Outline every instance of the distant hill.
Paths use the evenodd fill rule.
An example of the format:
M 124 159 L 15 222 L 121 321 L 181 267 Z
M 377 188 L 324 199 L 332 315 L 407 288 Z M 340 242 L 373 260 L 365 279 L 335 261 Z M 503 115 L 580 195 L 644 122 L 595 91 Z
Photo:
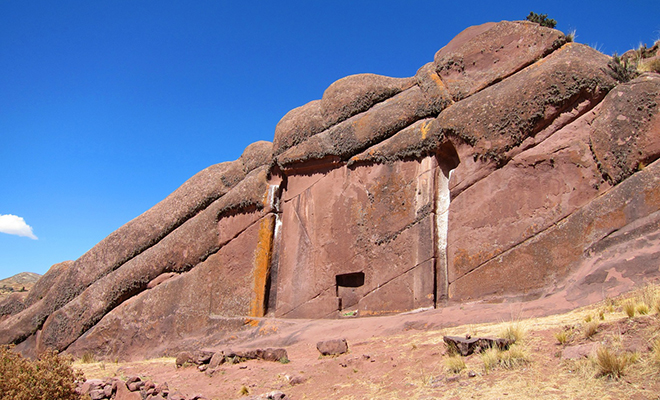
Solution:
M 0 280 L 0 294 L 6 294 L 14 292 L 28 291 L 31 290 L 34 285 L 41 276 L 41 275 L 35 273 L 29 272 L 23 272 L 8 278 Z

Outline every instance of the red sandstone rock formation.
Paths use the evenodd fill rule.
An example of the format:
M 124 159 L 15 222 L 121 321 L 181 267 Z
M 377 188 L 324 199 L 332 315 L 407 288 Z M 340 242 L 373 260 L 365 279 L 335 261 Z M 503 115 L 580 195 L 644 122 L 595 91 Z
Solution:
M 144 357 L 176 352 L 265 318 L 336 318 L 393 313 L 466 301 L 517 301 L 552 295 L 574 305 L 586 304 L 660 276 L 660 93 L 660 74 L 646 72 L 630 82 L 620 83 L 610 67 L 610 58 L 586 46 L 567 42 L 563 33 L 531 23 L 503 21 L 468 28 L 443 48 L 411 78 L 392 78 L 368 74 L 350 76 L 333 83 L 320 99 L 288 112 L 276 127 L 273 144 L 262 141 L 249 146 L 238 161 L 219 164 L 200 172 L 156 206 L 110 235 L 78 260 L 53 266 L 23 302 L 0 304 L 6 315 L 0 321 L 0 343 L 16 343 L 25 353 L 49 346 L 79 354 L 92 351 L 99 357 Z

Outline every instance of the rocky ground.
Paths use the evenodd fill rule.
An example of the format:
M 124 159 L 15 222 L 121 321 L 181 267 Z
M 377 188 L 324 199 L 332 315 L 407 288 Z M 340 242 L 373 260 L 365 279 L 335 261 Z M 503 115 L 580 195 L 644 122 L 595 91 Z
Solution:
M 287 358 L 280 361 L 248 360 L 209 367 L 205 363 L 201 368 L 193 362 L 177 368 L 175 357 L 129 362 L 77 362 L 74 367 L 84 370 L 87 379 L 117 377 L 125 381 L 134 375 L 158 385 L 167 384 L 172 399 L 178 393 L 182 398 L 235 399 L 272 393 L 283 393 L 291 399 L 381 399 L 464 399 L 468 398 L 511 399 L 545 398 L 552 399 L 657 399 L 660 392 L 660 318 L 657 286 L 558 315 L 536 318 L 519 318 L 526 313 L 510 304 L 508 319 L 501 315 L 500 322 L 441 327 L 438 309 L 400 316 L 312 321 L 265 321 L 247 336 L 231 338 L 212 350 L 226 352 L 230 349 L 253 349 L 277 346 L 287 350 Z M 489 351 L 464 357 L 451 356 L 443 340 L 444 335 L 517 337 L 517 343 L 507 351 Z M 317 349 L 317 340 L 347 338 L 349 352 L 333 356 L 322 356 Z M 467 316 L 476 315 L 469 305 L 463 310 Z M 619 377 L 616 362 L 625 364 Z M 625 313 L 632 308 L 636 308 L 632 317 Z M 606 361 L 615 363 L 608 370 Z

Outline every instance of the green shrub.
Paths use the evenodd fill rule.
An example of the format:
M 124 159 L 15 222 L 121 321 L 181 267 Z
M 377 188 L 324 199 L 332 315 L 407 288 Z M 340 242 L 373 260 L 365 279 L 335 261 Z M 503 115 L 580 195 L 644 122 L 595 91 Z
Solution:
M 612 77 L 620 82 L 624 83 L 629 81 L 635 78 L 638 74 L 636 63 L 631 61 L 627 59 L 623 59 L 615 53 L 612 58 L 608 63 Z
M 556 26 L 557 22 L 556 20 L 547 18 L 547 14 L 537 14 L 533 12 L 529 12 L 531 13 L 526 17 L 526 20 L 536 23 L 540 24 L 542 26 L 546 27 L 553 28 Z
M 77 400 L 81 397 L 75 393 L 76 382 L 84 379 L 82 372 L 74 371 L 71 366 L 73 360 L 69 357 L 60 355 L 55 351 L 47 351 L 38 359 L 33 361 L 25 358 L 15 352 L 8 346 L 0 346 L 0 395 L 0 400 Z

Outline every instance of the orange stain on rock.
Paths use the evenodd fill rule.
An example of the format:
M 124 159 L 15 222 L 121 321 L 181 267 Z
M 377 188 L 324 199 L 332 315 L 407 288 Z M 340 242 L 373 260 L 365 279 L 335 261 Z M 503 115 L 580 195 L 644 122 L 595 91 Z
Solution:
M 265 304 L 266 286 L 270 270 L 272 254 L 272 247 L 275 218 L 272 214 L 262 218 L 259 229 L 257 249 L 256 247 L 253 268 L 254 283 L 253 290 L 253 295 L 250 308 L 250 317 L 263 317 L 265 313 Z M 249 324 L 256 325 L 258 321 L 250 319 Z

